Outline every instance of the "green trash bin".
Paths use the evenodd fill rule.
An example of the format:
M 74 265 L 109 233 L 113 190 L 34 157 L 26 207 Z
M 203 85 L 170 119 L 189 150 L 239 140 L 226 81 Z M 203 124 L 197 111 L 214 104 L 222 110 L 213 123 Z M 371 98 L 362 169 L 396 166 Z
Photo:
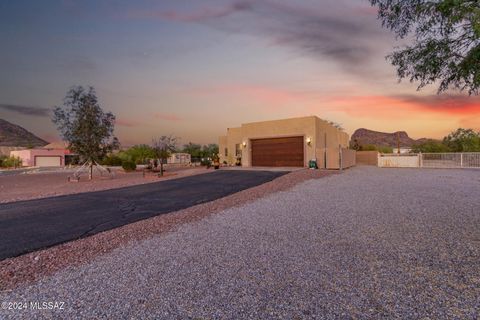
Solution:
M 318 167 L 316 159 L 313 159 L 309 161 L 308 167 L 311 169 L 318 169 Z

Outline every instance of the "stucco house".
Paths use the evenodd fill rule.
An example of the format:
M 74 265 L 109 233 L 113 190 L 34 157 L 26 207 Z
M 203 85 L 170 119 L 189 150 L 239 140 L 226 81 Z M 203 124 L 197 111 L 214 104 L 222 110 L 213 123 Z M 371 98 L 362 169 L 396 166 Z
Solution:
M 172 153 L 168 159 L 167 157 L 167 163 L 170 164 L 190 164 L 191 162 L 191 155 L 187 153 Z
M 29 167 L 50 167 L 65 166 L 65 157 L 71 155 L 70 151 L 61 143 L 53 143 L 41 148 L 37 148 L 11 151 L 9 156 L 19 157 L 22 161 L 22 166 Z
M 348 149 L 349 141 L 349 135 L 326 121 L 314 116 L 303 117 L 279 120 L 247 123 L 235 128 L 228 128 L 225 136 L 219 137 L 219 156 L 221 162 L 232 165 L 240 161 L 242 166 L 247 167 L 255 166 L 278 167 L 307 167 L 309 160 L 315 159 L 320 168 L 335 169 L 349 167 L 355 164 L 355 151 Z

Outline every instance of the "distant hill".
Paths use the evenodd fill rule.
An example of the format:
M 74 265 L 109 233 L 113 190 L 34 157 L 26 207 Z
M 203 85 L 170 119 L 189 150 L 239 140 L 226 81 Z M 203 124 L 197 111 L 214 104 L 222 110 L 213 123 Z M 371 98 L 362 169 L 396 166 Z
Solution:
M 0 146 L 17 147 L 40 147 L 44 146 L 48 144 L 48 142 L 36 136 L 32 133 L 28 131 L 20 126 L 11 123 L 3 119 L 0 119 Z
M 400 147 L 408 147 L 425 142 L 430 139 L 423 138 L 416 140 L 409 137 L 405 131 L 400 131 L 392 133 L 387 133 L 370 130 L 364 128 L 360 128 L 355 131 L 351 137 L 352 144 L 356 139 L 359 145 L 373 145 L 385 147 L 397 147 L 397 135 L 400 142 Z

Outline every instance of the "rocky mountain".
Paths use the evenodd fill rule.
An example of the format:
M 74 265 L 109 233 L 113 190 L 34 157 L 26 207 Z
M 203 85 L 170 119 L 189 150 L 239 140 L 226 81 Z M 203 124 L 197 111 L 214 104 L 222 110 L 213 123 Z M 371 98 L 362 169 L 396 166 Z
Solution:
M 351 137 L 352 144 L 356 140 L 359 145 L 373 145 L 385 147 L 397 147 L 397 139 L 400 139 L 400 147 L 410 147 L 416 144 L 422 143 L 429 139 L 424 138 L 416 140 L 409 137 L 405 131 L 400 131 L 392 133 L 387 133 L 370 130 L 364 128 L 360 128 L 355 131 Z
M 7 147 L 39 147 L 44 146 L 48 144 L 48 142 L 36 136 L 32 133 L 28 131 L 20 126 L 11 123 L 3 119 L 0 119 L 0 146 Z

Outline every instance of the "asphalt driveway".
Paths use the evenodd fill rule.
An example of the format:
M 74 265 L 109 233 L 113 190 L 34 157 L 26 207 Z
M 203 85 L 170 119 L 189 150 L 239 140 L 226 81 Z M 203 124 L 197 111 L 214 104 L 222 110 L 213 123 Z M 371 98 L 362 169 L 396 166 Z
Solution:
M 217 172 L 148 184 L 95 192 L 0 204 L 0 260 L 87 236 L 118 227 L 140 220 L 190 207 L 199 204 L 211 201 L 272 180 L 287 172 L 251 171 L 217 171 Z

